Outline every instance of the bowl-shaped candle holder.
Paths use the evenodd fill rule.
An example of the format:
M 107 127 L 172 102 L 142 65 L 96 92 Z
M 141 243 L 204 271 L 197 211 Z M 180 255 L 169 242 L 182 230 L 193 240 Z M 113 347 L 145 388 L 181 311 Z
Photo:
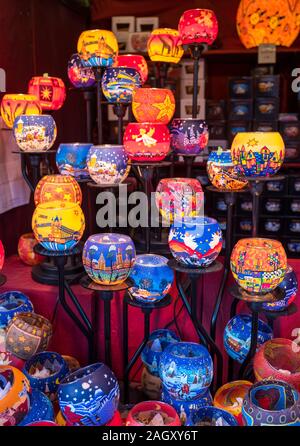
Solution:
M 237 133 L 232 143 L 231 150 L 232 159 L 240 174 L 249 177 L 264 177 L 274 175 L 280 168 L 284 160 L 285 152 L 285 147 L 284 142 L 281 136 L 278 132 L 245 132 L 241 133 Z
M 251 388 L 250 388 L 245 396 L 243 404 L 242 414 L 244 425 L 249 426 L 300 426 L 300 408 L 299 395 L 295 388 L 282 381 L 276 380 L 264 380 L 254 384 Z
M 199 344 L 187 342 L 179 342 L 168 346 L 161 356 L 159 368 L 160 377 L 166 389 L 172 397 L 178 400 L 192 400 L 196 399 L 202 395 L 205 388 L 210 386 L 213 376 L 213 364 L 212 359 L 207 349 L 203 346 Z
M 129 276 L 133 283 L 133 286 L 129 288 L 130 294 L 138 301 L 145 303 L 153 303 L 162 300 L 168 293 L 174 280 L 174 271 L 167 265 L 168 259 L 162 256 L 154 254 L 143 254 L 137 256 Z
M 269 311 L 281 311 L 286 309 L 296 298 L 298 290 L 298 283 L 297 276 L 295 272 L 288 264 L 286 272 L 282 281 L 277 288 L 283 291 L 283 298 L 278 301 L 267 303 L 267 302 L 262 305 L 263 309 Z
M 168 404 L 158 401 L 144 401 L 137 404 L 129 411 L 126 422 L 126 426 L 181 426 L 180 420 L 176 411 L 173 407 Z
M 249 388 L 254 384 L 249 381 L 241 380 L 237 380 L 225 384 L 218 389 L 214 397 L 213 405 L 218 408 L 225 410 L 233 415 L 236 419 L 241 426 L 242 424 L 242 410 L 243 400 Z
M 284 278 L 287 268 L 287 257 L 284 249 L 281 243 L 277 240 L 261 238 L 245 238 L 238 241 L 234 247 L 231 256 L 231 269 L 233 276 L 240 287 L 250 293 L 261 294 L 271 292 L 277 288 Z
M 175 118 L 172 122 L 170 129 L 171 135 L 171 148 L 174 152 L 178 154 L 189 155 L 196 155 L 203 151 L 206 147 L 208 143 L 209 136 L 208 127 L 205 121 L 200 119 L 194 118 Z
M 146 122 L 168 124 L 171 120 L 175 111 L 175 99 L 172 90 L 160 88 L 138 88 L 133 95 L 132 108 L 134 116 L 139 123 Z
M 72 84 L 75 88 L 88 88 L 94 86 L 96 81 L 94 72 L 92 68 L 83 66 L 82 61 L 78 53 L 74 53 L 71 57 L 68 63 L 68 71 L 67 69 L 69 79 Z
M 55 174 L 53 175 L 47 175 L 42 178 L 37 185 L 34 194 L 34 201 L 36 206 L 42 203 L 46 203 L 54 201 L 60 201 L 68 203 L 76 203 L 81 205 L 82 201 L 82 194 L 80 186 L 77 182 L 72 176 L 68 175 L 63 175 Z
M 238 423 L 234 416 L 229 412 L 225 410 L 216 407 L 210 406 L 200 408 L 197 412 L 191 414 L 190 421 L 185 425 L 190 426 L 214 426 L 218 427 L 220 426 L 224 427 L 229 426 L 237 426 Z
M 152 31 L 147 43 L 147 48 L 150 59 L 155 62 L 178 63 L 183 55 L 184 51 L 181 43 L 181 39 L 178 30 L 174 29 L 166 28 L 157 28 Z
M 115 66 L 120 67 L 132 68 L 137 70 L 139 72 L 141 79 L 143 85 L 146 81 L 148 77 L 148 67 L 147 63 L 145 59 L 142 55 L 136 54 L 120 54 L 122 55 L 118 55 L 115 62 Z
M 214 12 L 208 9 L 191 9 L 184 12 L 180 18 L 178 27 L 183 46 L 184 45 L 202 44 L 205 43 L 210 45 L 214 42 L 217 37 L 218 33 L 218 22 Z
M 139 162 L 158 162 L 163 160 L 169 152 L 170 148 L 170 134 L 166 125 L 159 123 L 143 122 L 145 123 L 129 123 L 126 128 L 124 135 L 123 142 L 126 152 L 131 160 Z
M 5 94 L 2 99 L 1 106 L 1 116 L 6 125 L 10 128 L 13 128 L 14 123 L 17 117 L 21 115 L 37 115 L 42 113 L 42 109 L 40 103 L 36 95 L 18 94 Z
M 182 221 L 175 221 L 170 230 L 169 237 L 169 246 L 172 254 L 176 260 L 183 265 L 193 268 L 209 266 L 218 256 L 222 248 L 222 233 L 218 222 L 214 219 L 206 217 L 187 217 L 182 219 Z
M 85 220 L 84 215 L 79 205 L 75 203 L 68 203 L 56 201 L 50 201 L 52 202 L 39 204 L 35 209 L 32 220 L 32 228 L 37 241 L 46 249 L 52 251 L 58 251 L 62 252 L 70 250 L 75 247 L 82 237 L 85 227 Z
M 37 265 L 41 263 L 46 260 L 46 257 L 36 253 L 34 250 L 34 248 L 38 243 L 36 239 L 35 238 L 33 233 L 27 233 L 20 236 L 18 244 L 18 254 L 21 260 L 27 265 L 32 266 Z
M 120 392 L 117 380 L 113 372 L 103 363 L 95 363 L 70 374 L 60 383 L 58 391 L 59 406 L 63 416 L 69 422 L 74 425 L 96 426 L 103 425 L 110 421 L 113 417 L 118 407 Z
M 61 78 L 48 76 L 48 74 L 44 74 L 43 76 L 36 76 L 31 78 L 28 85 L 28 93 L 37 97 L 43 110 L 57 110 L 61 108 L 66 98 L 66 88 L 64 83 Z
M 127 177 L 130 170 L 130 165 L 127 153 L 126 152 L 124 146 L 120 145 L 100 145 L 96 146 L 92 146 L 89 151 L 87 157 L 87 164 L 90 177 L 97 183 L 105 185 L 122 183 Z
M 129 236 L 121 234 L 102 233 L 90 236 L 85 243 L 82 257 L 85 270 L 91 279 L 95 282 L 102 285 L 118 285 L 126 280 L 135 261 L 136 254 L 134 244 Z
M 14 316 L 19 313 L 26 312 L 33 312 L 33 306 L 30 300 L 26 295 L 19 291 L 8 291 L 0 294 L 0 328 L 5 328 Z
M 124 67 L 110 67 L 106 69 L 102 78 L 102 90 L 105 97 L 109 103 L 119 103 L 128 104 L 132 102 L 132 98 L 133 94 L 137 88 L 141 87 L 142 83 L 140 75 L 137 69 Z
M 56 164 L 59 171 L 61 175 L 66 175 L 73 176 L 76 180 L 83 179 L 88 179 L 90 178 L 87 165 L 87 157 L 89 150 L 93 145 L 89 143 L 64 143 L 60 144 L 56 153 Z
M 47 425 L 42 423 L 49 423 L 53 424 L 54 416 L 54 411 L 53 406 L 51 402 L 44 393 L 33 389 L 29 395 L 30 403 L 30 407 L 28 413 L 18 425 L 18 426 L 41 425 Z
M 51 115 L 25 115 L 16 116 L 13 127 L 13 133 L 18 146 L 23 152 L 48 151 L 53 145 L 57 135 L 57 129 L 55 121 Z
M 251 335 L 252 317 L 247 314 L 240 314 L 233 317 L 226 325 L 224 333 L 224 346 L 227 353 L 231 358 L 241 363 L 245 360 L 249 351 L 251 343 Z M 272 329 L 263 321 L 259 319 L 258 330 L 257 348 L 265 342 L 273 337 Z
M 173 331 L 166 329 L 160 329 L 152 332 L 146 345 L 143 350 L 141 354 L 141 359 L 151 374 L 159 377 L 159 365 L 161 356 L 163 352 L 169 344 L 172 344 L 180 341 L 180 339 Z
M 239 190 L 245 188 L 248 184 L 247 180 L 239 174 L 237 167 L 233 163 L 230 150 L 215 150 L 211 151 L 207 162 L 207 170 L 208 176 L 212 184 L 218 189 L 231 191 L 232 190 Z
M 25 375 L 21 371 L 14 367 L 10 366 L 0 366 L 0 414 L 1 426 L 15 426 L 21 422 L 27 414 L 30 408 L 30 398 L 29 400 L 30 387 L 29 383 Z
M 118 44 L 117 39 L 114 33 L 107 30 L 96 29 L 94 30 L 87 30 L 82 32 L 79 38 L 77 45 L 77 50 L 80 57 L 82 61 L 83 66 L 98 67 L 107 67 L 113 65 L 118 53 Z

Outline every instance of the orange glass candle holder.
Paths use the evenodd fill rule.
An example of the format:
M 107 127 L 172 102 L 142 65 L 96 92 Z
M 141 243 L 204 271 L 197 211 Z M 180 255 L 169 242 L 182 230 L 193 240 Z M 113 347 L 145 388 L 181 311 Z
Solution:
M 243 380 L 237 380 L 225 384 L 217 390 L 214 398 L 213 405 L 218 408 L 225 410 L 233 415 L 237 420 L 240 426 L 242 423 L 242 408 L 243 400 L 248 391 L 253 384 L 249 381 Z
M 134 116 L 139 123 L 146 122 L 168 124 L 171 120 L 175 111 L 175 99 L 171 90 L 159 88 L 138 88 L 135 92 L 133 96 L 132 108 Z
M 21 260 L 27 265 L 33 266 L 41 263 L 47 259 L 43 256 L 36 253 L 35 254 L 34 248 L 38 243 L 33 233 L 27 233 L 22 235 L 19 239 L 18 246 L 18 254 Z
M 147 48 L 150 59 L 155 62 L 159 62 L 178 63 L 183 55 L 184 51 L 181 43 L 181 39 L 178 30 L 167 28 L 159 28 L 152 31 L 147 43 Z
M 117 67 L 123 67 L 136 69 L 139 72 L 141 79 L 143 85 L 146 81 L 148 77 L 148 67 L 147 63 L 145 59 L 142 55 L 134 54 L 123 54 L 117 56 L 114 65 Z
M 72 203 L 76 203 L 81 205 L 82 201 L 82 194 L 81 189 L 74 177 L 67 175 L 63 175 L 55 174 L 53 175 L 47 175 L 42 178 L 37 185 L 35 190 L 34 197 L 34 201 L 36 206 L 41 203 L 46 203 L 52 201 L 58 201 Z
M 3 98 L 1 104 L 1 116 L 5 123 L 9 128 L 12 128 L 16 117 L 23 115 L 38 115 L 42 113 L 42 109 L 39 101 L 37 95 L 27 94 L 6 94 Z
M 0 426 L 14 426 L 20 423 L 26 416 L 30 408 L 30 400 L 29 396 L 30 390 L 30 385 L 28 380 L 24 374 L 21 371 L 14 367 L 6 365 L 0 365 L 0 375 L 1 389 L 4 393 L 0 400 Z
M 214 12 L 212 10 L 204 9 L 192 9 L 184 12 L 181 17 L 179 21 L 179 25 L 178 27 L 183 46 L 184 45 L 201 44 L 205 43 L 211 45 L 215 40 L 218 34 L 218 22 Z
M 49 77 L 47 73 L 42 76 L 36 76 L 31 78 L 28 85 L 28 93 L 36 96 L 38 99 L 43 110 L 57 110 L 61 108 L 66 98 L 66 90 L 64 82 L 60 78 L 56 77 Z
M 113 65 L 114 62 L 118 53 L 118 44 L 117 39 L 113 32 L 106 30 L 96 29 L 94 30 L 87 30 L 82 32 L 79 38 L 77 45 L 77 50 L 80 57 L 84 66 L 101 67 L 107 67 Z

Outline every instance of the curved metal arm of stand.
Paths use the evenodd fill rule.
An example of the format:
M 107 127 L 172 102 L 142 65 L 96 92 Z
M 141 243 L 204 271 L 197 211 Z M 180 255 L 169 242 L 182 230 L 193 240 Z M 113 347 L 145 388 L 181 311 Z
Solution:
M 239 377 L 242 378 L 246 379 L 248 375 L 248 369 L 253 358 L 256 352 L 257 346 L 258 333 L 259 313 L 256 311 L 252 311 L 251 337 L 251 342 L 250 346 L 249 351 L 245 360 L 241 366 L 239 373 Z
M 73 303 L 81 317 L 86 327 L 88 332 L 92 332 L 92 325 L 86 314 L 83 309 L 77 298 L 74 294 L 70 286 L 66 280 L 65 282 L 65 288 Z
M 27 169 L 26 158 L 25 154 L 22 153 L 21 156 L 21 169 L 22 175 L 31 192 L 34 193 L 35 189 L 29 177 Z

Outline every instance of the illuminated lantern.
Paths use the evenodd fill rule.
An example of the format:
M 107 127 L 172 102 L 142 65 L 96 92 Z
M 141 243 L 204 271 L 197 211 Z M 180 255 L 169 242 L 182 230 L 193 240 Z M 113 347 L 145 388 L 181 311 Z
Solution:
M 68 175 L 73 176 L 76 180 L 82 179 L 86 179 L 90 178 L 87 166 L 87 156 L 92 144 L 88 143 L 64 143 L 60 144 L 56 153 L 56 164 L 59 171 L 61 175 Z
M 135 261 L 136 254 L 134 244 L 130 237 L 120 234 L 102 233 L 90 236 L 85 243 L 82 257 L 84 268 L 91 279 L 95 282 L 102 285 L 116 285 L 125 281 L 126 280 Z
M 281 283 L 279 284 L 278 289 L 283 292 L 283 298 L 277 301 L 268 303 L 268 302 L 263 303 L 262 306 L 263 309 L 269 311 L 281 311 L 286 309 L 296 298 L 298 290 L 298 283 L 297 276 L 292 267 L 288 265 L 285 275 Z
M 26 94 L 7 94 L 3 96 L 1 104 L 1 116 L 5 123 L 9 128 L 13 128 L 16 117 L 24 114 L 29 115 L 36 115 L 42 113 L 42 109 L 39 101 L 36 95 Z
M 55 141 L 57 134 L 57 128 L 54 119 L 49 115 L 20 115 L 14 120 L 13 131 L 17 144 L 21 150 L 26 152 L 46 151 L 52 147 Z
M 169 247 L 173 256 L 177 261 L 185 266 L 193 268 L 209 266 L 218 256 L 222 248 L 222 232 L 218 223 L 215 219 L 206 217 L 200 217 L 184 217 L 181 221 L 177 222 L 175 221 L 171 227 L 169 235 Z
M 77 48 L 78 53 L 82 61 L 83 66 L 100 67 L 107 67 L 113 65 L 114 62 L 118 53 L 118 43 L 115 35 L 110 31 L 97 29 L 95 30 L 91 30 L 83 31 L 80 36 L 78 41 Z
M 242 408 L 243 400 L 248 390 L 253 384 L 249 381 L 241 380 L 225 383 L 223 386 L 218 389 L 214 397 L 213 405 L 218 408 L 223 409 L 232 414 L 237 420 L 240 426 L 242 423 Z
M 224 331 L 224 346 L 227 353 L 231 358 L 242 364 L 246 358 L 250 348 L 251 342 L 251 338 L 252 316 L 247 314 L 238 314 L 231 319 L 227 324 Z M 259 319 L 258 324 L 258 333 L 257 348 L 265 342 L 273 337 L 272 329 L 263 320 Z
M 244 188 L 249 184 L 239 173 L 237 167 L 233 163 L 230 150 L 225 150 L 223 151 L 220 147 L 220 150 L 211 151 L 207 163 L 207 171 L 209 179 L 214 186 L 219 189 L 224 190 L 239 190 Z
M 74 53 L 71 57 L 68 63 L 68 76 L 70 81 L 75 88 L 88 88 L 93 86 L 96 83 L 94 71 L 91 67 L 85 67 L 82 65 L 82 61 L 78 53 Z
M 147 44 L 147 48 L 150 59 L 155 62 L 159 62 L 178 63 L 183 55 L 184 51 L 181 45 L 181 39 L 177 30 L 168 28 L 159 28 L 153 30 L 148 40 Z
M 205 43 L 211 45 L 215 40 L 218 34 L 218 22 L 216 16 L 212 10 L 204 9 L 192 9 L 184 12 L 181 17 L 179 21 L 179 27 L 178 25 L 179 32 L 183 45 L 200 44 Z
M 128 162 L 128 156 L 123 145 L 100 145 L 98 146 L 92 146 L 89 151 L 87 158 L 87 164 L 90 176 L 98 184 L 116 184 L 125 180 L 130 172 L 130 165 Z
M 282 0 L 275 1 L 261 0 L 241 0 L 237 14 L 237 30 L 240 40 L 246 48 L 250 48 L 258 46 L 261 44 L 269 44 L 280 45 L 290 47 L 297 37 L 300 29 L 300 23 L 297 14 L 297 6 L 299 9 L 299 2 Z
M 123 142 L 126 152 L 131 160 L 141 162 L 157 162 L 163 160 L 169 152 L 170 148 L 170 136 L 169 131 L 166 125 L 157 123 L 146 123 L 129 123 L 126 128 L 124 135 Z
M 118 55 L 115 61 L 115 66 L 118 67 L 124 67 L 136 69 L 139 73 L 141 78 L 141 82 L 143 85 L 146 81 L 148 77 L 148 67 L 147 63 L 145 59 L 142 55 L 134 54 L 120 54 L 122 55 Z
M 52 201 L 44 203 L 38 204 L 34 212 L 32 220 L 32 229 L 37 240 L 46 250 L 55 251 L 68 251 L 75 247 L 82 237 L 85 227 L 85 221 L 83 212 L 78 204 L 62 201 Z
M 181 422 L 175 409 L 171 405 L 164 403 L 160 401 L 144 401 L 135 405 L 129 412 L 126 421 L 126 426 L 148 426 L 151 419 L 151 413 L 153 413 L 153 418 L 156 413 L 161 415 L 160 420 L 161 421 L 161 417 L 165 421 L 163 426 L 181 426 Z M 161 426 L 161 422 L 158 425 L 154 420 L 151 426 Z M 149 421 L 147 422 L 144 414 L 148 414 Z
M 46 203 L 52 201 L 60 201 L 70 203 L 76 203 L 80 205 L 82 202 L 82 194 L 81 189 L 77 181 L 73 177 L 69 175 L 64 175 L 55 174 L 44 176 L 39 182 L 36 187 L 34 195 L 34 199 L 35 205 L 42 203 Z
M 36 76 L 31 78 L 28 85 L 28 93 L 36 96 L 38 99 L 43 110 L 57 110 L 61 108 L 65 100 L 66 96 L 66 90 L 64 82 L 60 78 L 56 77 L 49 77 L 47 73 L 42 76 Z
M 4 264 L 5 254 L 4 247 L 2 242 L 0 239 L 0 272 L 2 269 Z
M 33 306 L 30 300 L 26 295 L 19 291 L 8 291 L 0 294 L 0 329 L 6 328 L 6 327 L 11 320 L 16 314 L 24 312 L 33 312 Z
M 0 426 L 13 426 L 19 424 L 26 416 L 30 408 L 30 398 L 29 400 L 30 387 L 29 383 L 25 375 L 21 371 L 14 367 L 6 365 L 0 366 L 1 397 L 0 400 Z
M 132 102 L 132 97 L 135 90 L 141 86 L 141 78 L 138 71 L 134 68 L 118 67 L 110 67 L 106 69 L 102 78 L 102 87 L 103 93 L 109 103 L 128 103 Z
M 132 108 L 134 116 L 138 122 L 142 123 L 145 122 L 168 124 L 171 120 L 175 111 L 175 99 L 171 90 L 159 88 L 138 88 L 135 92 L 133 96 Z
M 262 294 L 272 292 L 282 281 L 287 269 L 287 257 L 284 249 L 281 243 L 276 240 L 261 238 L 247 238 L 238 240 L 232 252 L 230 264 L 232 273 L 239 286 L 248 292 L 258 294 Z
M 33 233 L 27 233 L 20 236 L 18 244 L 18 254 L 21 260 L 27 265 L 32 266 L 37 265 L 41 263 L 47 259 L 43 256 L 36 253 L 35 254 L 34 248 L 37 244 L 38 243 L 36 239 L 35 238 Z
M 13 317 L 7 327 L 6 334 L 6 349 L 18 357 L 27 360 L 37 353 L 46 350 L 52 334 L 52 325 L 47 319 L 40 315 L 29 312 L 25 312 L 23 313 L 19 313 Z
M 207 147 L 209 136 L 208 127 L 205 121 L 200 119 L 192 118 L 175 118 L 172 122 L 170 132 L 171 130 L 171 147 L 174 152 L 180 154 L 191 154 L 195 155 L 199 153 Z
M 237 133 L 232 143 L 231 152 L 233 162 L 237 167 L 238 171 L 243 175 L 251 177 L 262 176 L 270 176 L 275 174 L 279 169 L 284 161 L 285 151 L 285 147 L 284 142 L 281 136 L 278 132 L 245 132 L 243 133 Z
M 289 339 L 279 338 L 274 338 L 264 343 L 256 353 L 253 362 L 253 368 L 256 379 L 258 381 L 265 379 L 277 379 L 288 383 L 296 388 L 299 393 L 300 389 L 300 352 L 297 343 Z
M 180 220 L 185 217 L 193 217 L 199 214 L 203 205 L 204 199 L 204 194 L 200 183 L 197 179 L 179 178 L 167 178 L 160 180 L 156 190 L 156 204 L 164 220 L 172 223 L 174 220 Z

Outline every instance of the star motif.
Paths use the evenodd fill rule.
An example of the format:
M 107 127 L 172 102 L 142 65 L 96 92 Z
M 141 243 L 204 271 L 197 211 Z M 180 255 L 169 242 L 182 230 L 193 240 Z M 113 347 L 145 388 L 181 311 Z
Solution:
M 55 190 L 55 192 L 59 193 L 63 192 L 63 188 L 61 187 L 57 187 Z
M 175 108 L 175 104 L 172 103 L 169 96 L 167 95 L 165 99 L 162 103 L 159 103 L 153 104 L 154 107 L 160 110 L 159 114 L 157 115 L 157 119 L 160 119 L 164 117 L 165 116 L 170 117 L 174 112 Z
M 49 199 L 52 197 L 52 193 L 50 192 L 46 192 L 45 195 L 46 198 Z
M 41 91 L 41 96 L 43 100 L 51 100 L 52 93 L 50 88 L 46 87 L 44 87 Z
M 251 139 L 247 142 L 247 146 L 253 147 L 257 145 L 258 145 L 258 141 L 254 138 L 252 139 Z

